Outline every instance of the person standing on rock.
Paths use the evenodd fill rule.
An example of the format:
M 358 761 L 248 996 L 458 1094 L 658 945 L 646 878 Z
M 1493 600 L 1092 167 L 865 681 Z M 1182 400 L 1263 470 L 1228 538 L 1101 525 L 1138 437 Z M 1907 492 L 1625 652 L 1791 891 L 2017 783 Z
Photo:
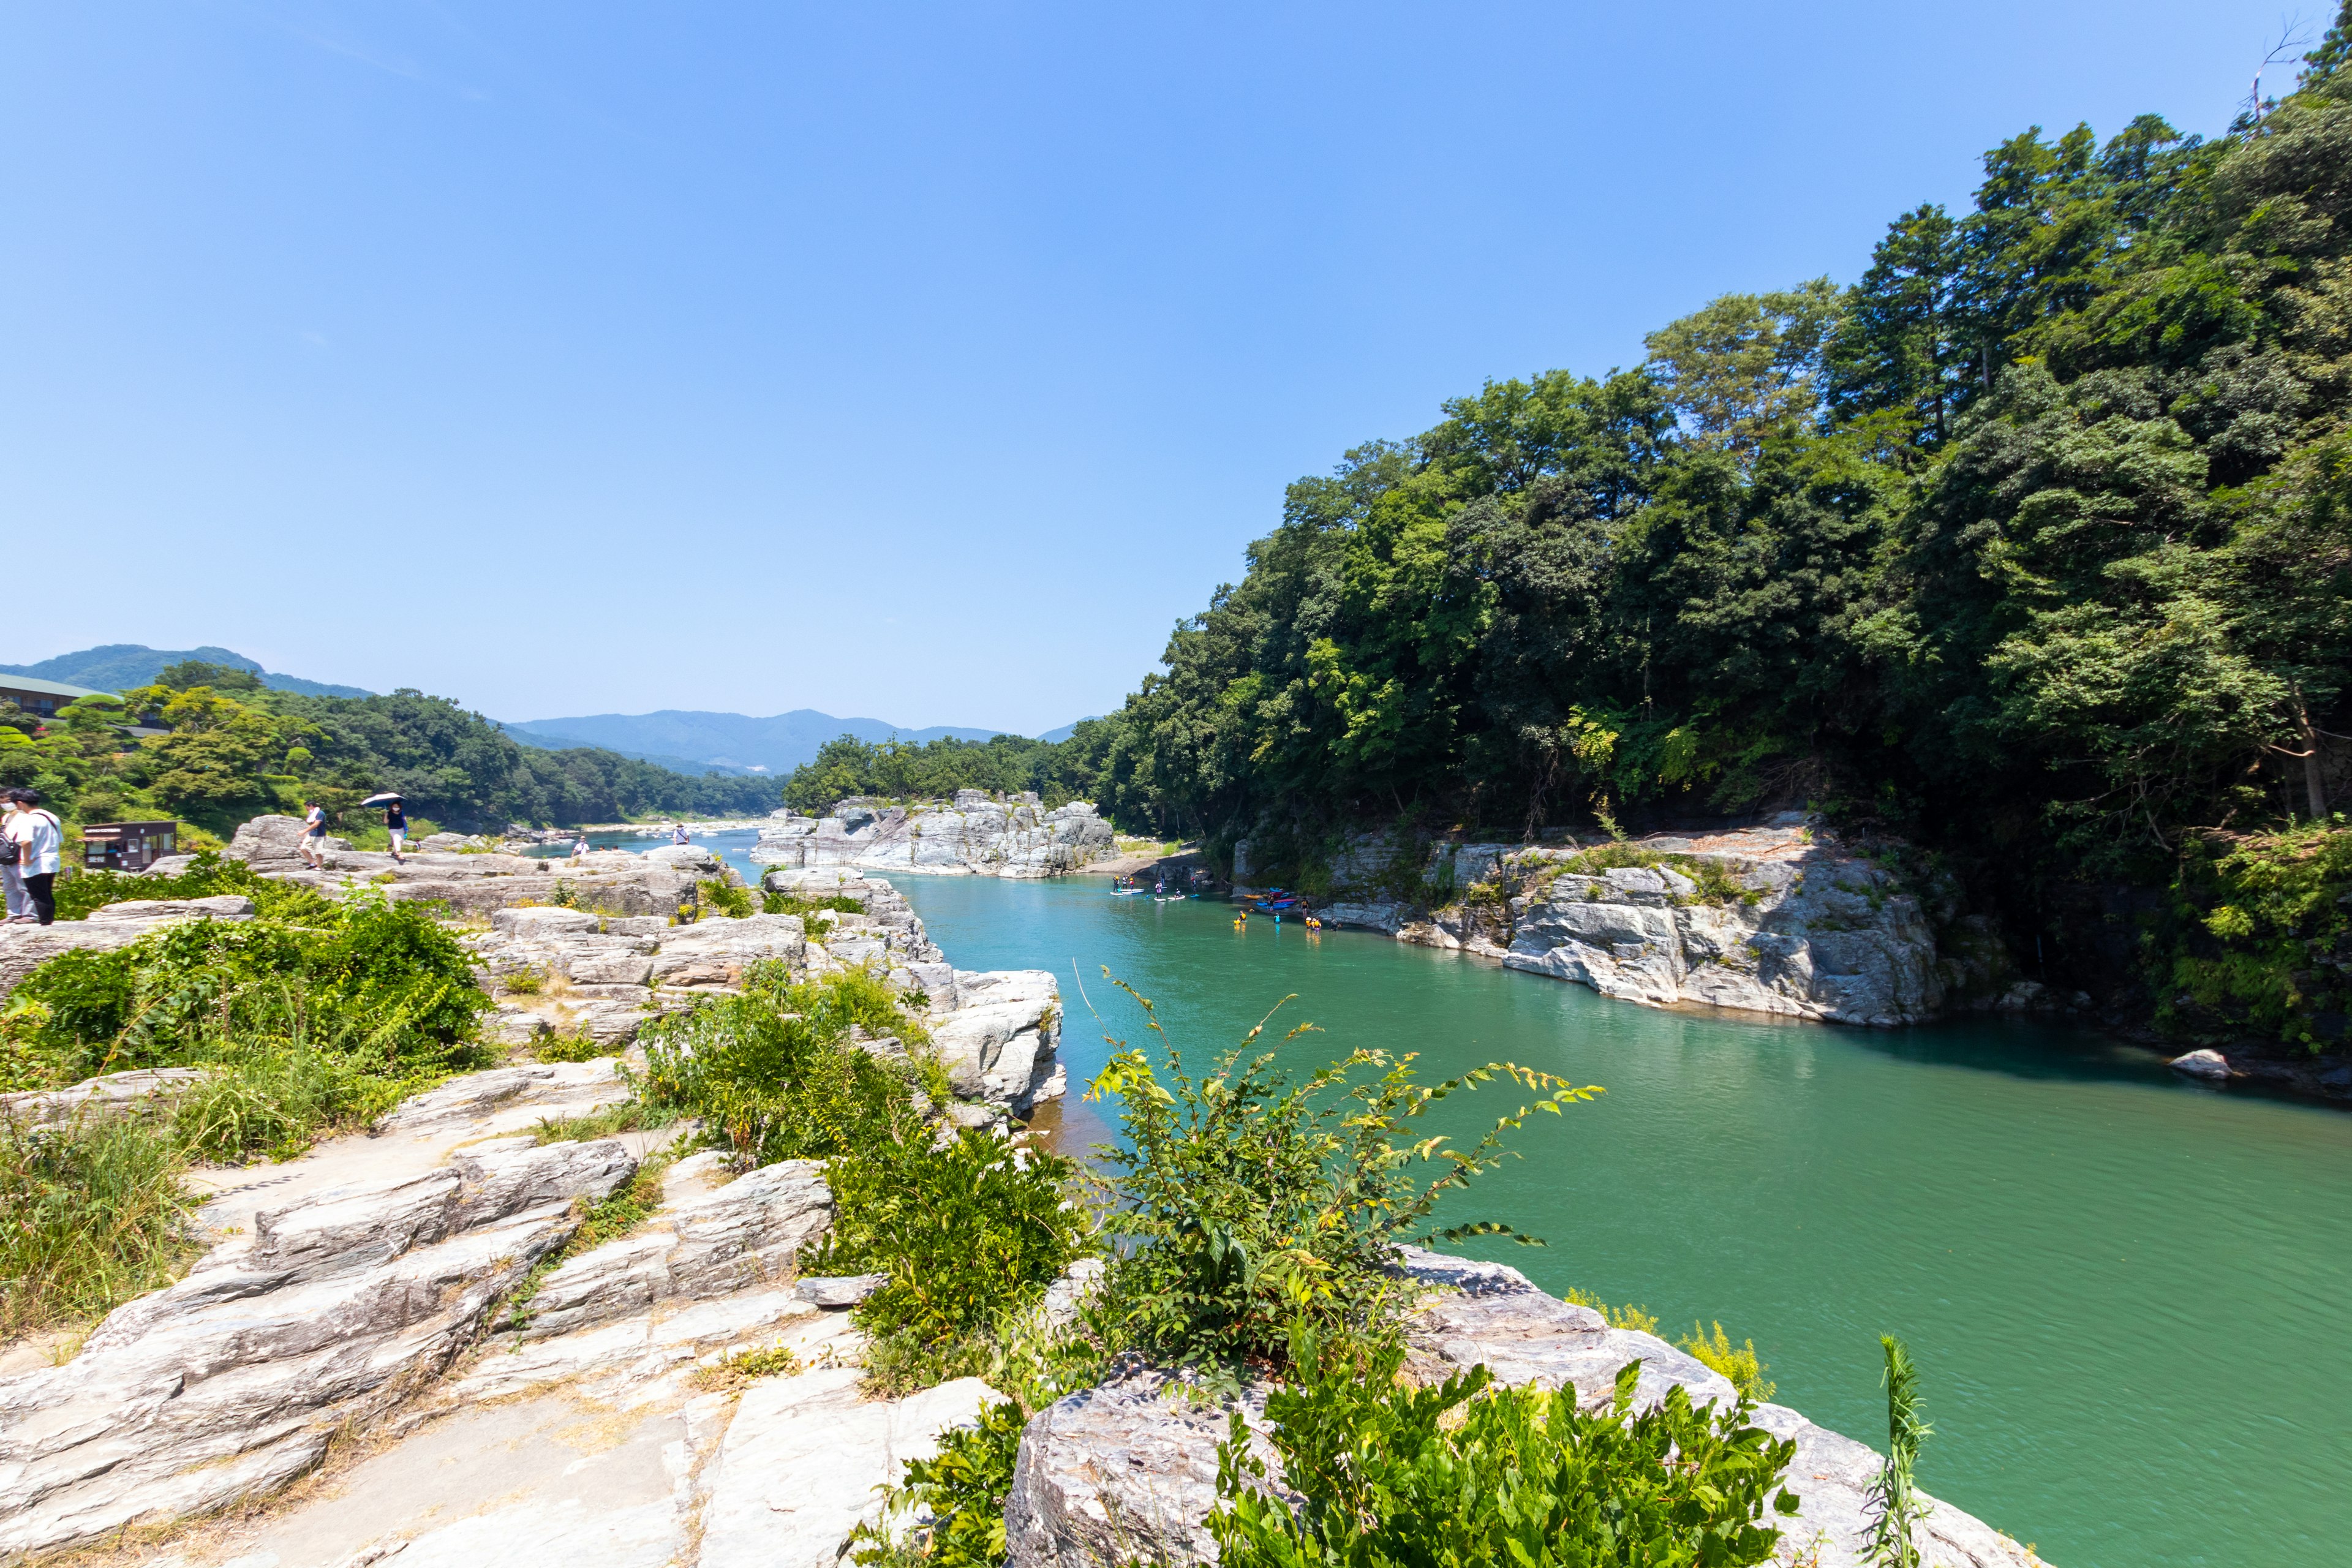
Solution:
M 7 820 L 5 832 L 18 847 L 17 873 L 29 910 L 15 919 L 47 926 L 55 921 L 54 884 L 61 867 L 62 828 L 58 817 L 40 806 L 40 795 L 27 787 L 9 791 L 16 811 Z
M 5 884 L 5 923 L 30 922 L 34 920 L 30 902 L 26 891 L 21 872 L 22 846 L 10 831 L 21 810 L 13 790 L 0 793 L 0 884 Z
M 304 817 L 305 828 L 298 847 L 301 858 L 310 869 L 320 872 L 324 869 L 322 856 L 326 832 L 326 814 L 322 805 L 314 801 L 308 804 Z
M 589 852 L 589 845 L 584 830 L 578 837 L 571 851 L 571 858 L 576 861 L 583 859 Z
M 674 845 L 684 846 L 690 843 L 690 837 L 685 824 L 681 821 L 674 825 L 672 841 Z
M 405 864 L 402 854 L 407 826 L 403 801 L 395 797 L 385 805 L 384 813 L 391 855 L 396 864 Z

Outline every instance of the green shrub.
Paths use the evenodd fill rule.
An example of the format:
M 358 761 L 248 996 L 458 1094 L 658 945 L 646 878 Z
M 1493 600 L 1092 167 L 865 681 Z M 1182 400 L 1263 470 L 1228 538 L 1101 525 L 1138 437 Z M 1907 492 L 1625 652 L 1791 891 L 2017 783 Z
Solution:
M 1766 1367 L 1749 1339 L 1735 1348 L 1719 1321 L 1714 1322 L 1711 1337 L 1706 1328 L 1695 1323 L 1692 1332 L 1676 1342 L 1693 1357 L 1730 1381 L 1744 1399 L 1756 1403 L 1769 1401 L 1776 1385 L 1765 1377 Z
M 703 879 L 698 882 L 698 900 L 703 911 L 730 918 L 747 918 L 754 913 L 751 890 L 744 887 L 713 879 Z
M 202 921 L 173 926 L 114 952 L 67 952 L 44 963 L 19 985 L 16 994 L 47 1009 L 44 1020 L 27 1032 L 30 1044 L 63 1082 L 101 1072 L 203 1060 L 218 1051 L 249 1049 L 261 1040 L 290 1038 L 321 1020 L 339 1021 L 331 1048 L 365 1056 L 394 1076 L 469 1065 L 483 1058 L 475 1038 L 478 1017 L 493 1005 L 474 983 L 465 949 L 421 907 L 369 898 L 325 906 L 312 920 Z
M 620 1054 L 613 1046 L 600 1042 L 585 1032 L 551 1034 L 539 1037 L 528 1048 L 531 1058 L 541 1062 L 580 1062 Z
M 1654 1334 L 1658 1331 L 1659 1320 L 1641 1307 L 1630 1304 L 1612 1308 L 1598 1296 L 1572 1287 L 1563 1293 L 1563 1300 L 1594 1309 L 1613 1328 Z
M 197 1202 L 181 1183 L 185 1156 L 163 1130 L 142 1118 L 88 1114 L 60 1128 L 40 1129 L 0 1116 L 0 1339 L 98 1315 L 122 1300 L 167 1284 L 194 1248 L 185 1225 Z
M 1162 1082 L 1141 1051 L 1119 1046 L 1087 1096 L 1120 1100 L 1123 1143 L 1103 1152 L 1118 1176 L 1118 1204 L 1106 1223 L 1115 1251 L 1105 1289 L 1135 1345 L 1181 1363 L 1281 1357 L 1293 1322 L 1304 1318 L 1329 1332 L 1372 1332 L 1400 1314 L 1403 1293 L 1390 1270 L 1395 1244 L 1426 1229 L 1439 1200 L 1506 1158 L 1500 1141 L 1538 1106 L 1552 1112 L 1600 1092 L 1509 1064 L 1490 1064 L 1432 1087 L 1414 1083 L 1408 1058 L 1360 1050 L 1295 1084 L 1275 1066 L 1274 1052 L 1246 1056 L 1265 1027 L 1264 1022 L 1199 1079 L 1186 1073 L 1171 1048 Z M 1544 1097 L 1505 1116 L 1469 1151 L 1452 1149 L 1445 1135 L 1407 1140 L 1408 1124 L 1454 1094 L 1498 1079 Z M 1447 1239 L 1508 1232 L 1508 1226 L 1480 1223 L 1436 1232 Z M 1438 1165 L 1442 1173 L 1424 1184 L 1408 1169 L 1415 1162 Z
M 1573 1389 L 1496 1388 L 1482 1364 L 1434 1389 L 1397 1386 L 1402 1350 L 1389 1346 L 1362 1363 L 1319 1356 L 1311 1335 L 1297 1342 L 1291 1363 L 1314 1369 L 1305 1379 L 1269 1394 L 1266 1413 L 1284 1481 L 1304 1499 L 1297 1511 L 1251 1486 L 1265 1475 L 1237 1413 L 1220 1455 L 1219 1506 L 1207 1523 L 1225 1568 L 1307 1568 L 1315 1564 L 1509 1564 L 1516 1568 L 1623 1564 L 1652 1568 L 1740 1568 L 1771 1562 L 1780 1532 L 1765 1522 L 1768 1511 L 1793 1514 L 1799 1502 L 1780 1483 L 1796 1447 L 1748 1424 L 1748 1405 L 1720 1413 L 1695 1410 L 1680 1386 L 1650 1410 L 1633 1411 L 1639 1362 L 1622 1371 L 1607 1407 L 1580 1412 Z
M 790 1158 L 820 1158 L 890 1141 L 908 1114 L 905 1079 L 866 1053 L 840 1046 L 846 1030 L 823 1015 L 827 987 L 821 983 L 788 990 L 815 992 L 812 1010 L 788 1010 L 770 995 L 757 993 L 708 999 L 688 1013 L 650 1021 L 639 1032 L 647 1064 L 637 1081 L 640 1097 L 657 1110 L 702 1118 L 710 1133 L 748 1167 Z
M 2152 948 L 2154 980 L 2160 991 L 2156 1021 L 2172 1034 L 2220 1043 L 2251 1033 L 2316 1051 L 2326 1043 L 2315 1027 L 2315 1014 L 2352 1011 L 2352 982 L 2342 963 L 2352 937 L 2352 832 L 2336 824 L 2299 826 L 2262 838 L 2188 842 L 2172 889 L 2174 903 L 2168 940 Z
M 541 994 L 546 984 L 546 974 L 539 969 L 527 967 L 509 973 L 501 978 L 500 985 L 505 994 L 516 995 L 533 995 Z
M 1719 906 L 1736 903 L 1753 905 L 1760 901 L 1762 892 L 1744 887 L 1719 858 L 1652 849 L 1636 843 L 1621 841 L 1596 847 L 1554 863 L 1559 872 L 1596 877 L 1609 869 L 1631 868 L 1670 868 L 1697 884 L 1690 901 Z
M 938 1568 L 1001 1568 L 1008 1554 L 1004 1511 L 1026 1414 L 1018 1403 L 1007 1401 L 982 1408 L 973 1426 L 956 1428 L 941 1435 L 936 1458 L 908 1462 L 903 1483 L 890 1491 L 889 1513 L 916 1512 L 926 1520 L 906 1542 L 895 1542 L 881 1528 L 861 1526 L 854 1559 L 860 1568 L 886 1568 L 918 1562 Z
M 345 1054 L 320 1048 L 299 1031 L 289 1039 L 227 1049 L 214 1058 L 213 1069 L 174 1104 L 173 1134 L 190 1157 L 217 1163 L 238 1163 L 257 1156 L 284 1161 L 304 1152 L 323 1130 L 358 1130 L 410 1094 L 427 1087 L 438 1075 L 427 1070 L 405 1077 L 383 1075 L 363 1052 Z
M 60 879 L 55 889 L 58 920 L 79 921 L 98 908 L 125 900 L 181 900 L 239 893 L 254 900 L 257 910 L 268 914 L 287 906 L 307 907 L 326 903 L 314 890 L 296 885 L 274 882 L 257 875 L 246 863 L 225 858 L 214 850 L 200 851 L 187 869 L 174 876 L 159 876 L 76 868 L 72 874 Z
M 1030 1308 L 1091 1241 L 1085 1208 L 1070 1200 L 1076 1162 L 1014 1144 L 992 1132 L 966 1128 L 942 1147 L 934 1147 L 928 1127 L 907 1116 L 893 1136 L 845 1152 L 826 1167 L 837 1210 L 834 1226 L 802 1267 L 814 1274 L 887 1273 L 888 1282 L 856 1308 L 856 1320 L 872 1337 L 903 1341 L 895 1350 L 909 1365 L 895 1381 L 929 1381 L 940 1349 L 968 1352 L 988 1344 L 998 1323 Z
M 769 914 L 787 914 L 798 916 L 811 921 L 813 930 L 830 925 L 830 921 L 819 921 L 814 918 L 825 913 L 863 913 L 863 907 L 856 900 L 844 895 L 831 895 L 820 898 L 809 898 L 769 889 L 761 895 L 761 912 Z
M 562 1118 L 542 1118 L 534 1130 L 535 1140 L 541 1145 L 571 1141 L 593 1141 L 629 1131 L 654 1130 L 668 1125 L 673 1119 L 647 1107 L 642 1100 L 634 1099 L 595 1109 L 577 1116 Z
M 1887 1395 L 1890 1441 L 1888 1453 L 1865 1503 L 1874 1517 L 1865 1561 L 1881 1568 L 1920 1568 L 1912 1533 L 1929 1509 L 1916 1492 L 1914 1473 L 1918 1449 L 1933 1428 L 1921 1418 L 1916 1372 L 1903 1341 L 1894 1336 L 1881 1336 L 1885 1360 L 1885 1384 Z

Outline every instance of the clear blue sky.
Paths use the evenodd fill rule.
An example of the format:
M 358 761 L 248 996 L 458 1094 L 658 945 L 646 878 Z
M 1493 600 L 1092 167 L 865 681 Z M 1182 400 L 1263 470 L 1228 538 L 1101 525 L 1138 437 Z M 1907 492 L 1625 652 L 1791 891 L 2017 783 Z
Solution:
M 1964 204 L 1984 148 L 2032 123 L 2112 131 L 2145 110 L 2208 134 L 2224 127 L 2282 18 L 2273 0 L 1980 0 L 1975 4 L 1005 5 L 194 3 L 6 4 L 0 5 L 0 484 L 11 562 L 0 663 L 101 643 L 223 644 L 307 678 L 440 692 L 504 719 L 666 707 L 830 712 L 1034 731 L 1113 706 L 1277 516 L 1282 486 L 1368 437 L 1413 434 L 1486 378 L 1634 363 L 1643 332 L 1721 292 L 1856 275 L 1888 217 L 1925 198 Z

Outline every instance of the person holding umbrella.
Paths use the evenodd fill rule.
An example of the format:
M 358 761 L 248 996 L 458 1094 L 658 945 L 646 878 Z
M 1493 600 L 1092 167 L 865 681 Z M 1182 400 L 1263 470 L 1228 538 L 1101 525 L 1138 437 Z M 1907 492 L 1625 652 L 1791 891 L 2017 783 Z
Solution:
M 407 826 L 402 796 L 394 792 L 385 792 L 371 796 L 361 804 L 366 807 L 381 806 L 383 810 L 391 854 L 396 864 L 404 864 L 403 851 Z

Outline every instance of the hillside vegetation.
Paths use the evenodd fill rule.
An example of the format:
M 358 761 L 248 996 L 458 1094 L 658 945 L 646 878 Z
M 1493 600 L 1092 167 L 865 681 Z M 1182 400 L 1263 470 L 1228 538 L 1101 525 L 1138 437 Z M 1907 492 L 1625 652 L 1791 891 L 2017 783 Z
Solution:
M 1126 826 L 1252 839 L 1254 864 L 1304 867 L 1344 827 L 1403 819 L 1519 837 L 1556 825 L 1663 823 L 1800 805 L 1936 847 L 2026 939 L 2068 926 L 2089 969 L 2138 950 L 2151 976 L 2187 963 L 2182 1015 L 2261 994 L 2263 1027 L 2319 1010 L 2336 959 L 2332 922 L 2261 910 L 2212 922 L 2218 879 L 2263 882 L 2248 864 L 2319 855 L 2297 824 L 2330 827 L 2346 782 L 2352 627 L 2352 21 L 2338 20 L 2290 98 L 2209 142 L 2145 115 L 2109 138 L 2029 130 L 1989 152 L 1972 211 L 1923 205 L 1892 221 L 1860 280 L 1727 296 L 1649 334 L 1644 363 L 1594 377 L 1556 369 L 1447 400 L 1431 430 L 1353 447 L 1333 471 L 1290 486 L 1278 528 L 1249 547 L 1247 574 L 1183 625 L 1122 710 L 1020 764 L 1028 786 L 1091 795 Z M 2077 897 L 2060 886 L 2173 889 L 2170 898 Z M 2261 925 L 2261 978 L 2224 951 Z
M 164 669 L 158 683 L 114 696 L 80 699 L 43 725 L 0 704 L 0 784 L 32 785 L 64 816 L 78 821 L 177 817 L 223 835 L 247 816 L 316 798 L 346 825 L 365 820 L 352 806 L 379 789 L 402 792 L 412 816 L 448 826 L 497 830 L 509 823 L 572 824 L 661 813 L 699 816 L 765 814 L 778 803 L 773 781 L 715 774 L 690 776 L 592 748 L 551 752 L 520 746 L 483 718 L 446 700 L 406 689 L 388 696 L 343 699 L 268 689 L 249 671 L 191 661 Z M 169 731 L 134 739 L 127 731 L 135 723 Z

